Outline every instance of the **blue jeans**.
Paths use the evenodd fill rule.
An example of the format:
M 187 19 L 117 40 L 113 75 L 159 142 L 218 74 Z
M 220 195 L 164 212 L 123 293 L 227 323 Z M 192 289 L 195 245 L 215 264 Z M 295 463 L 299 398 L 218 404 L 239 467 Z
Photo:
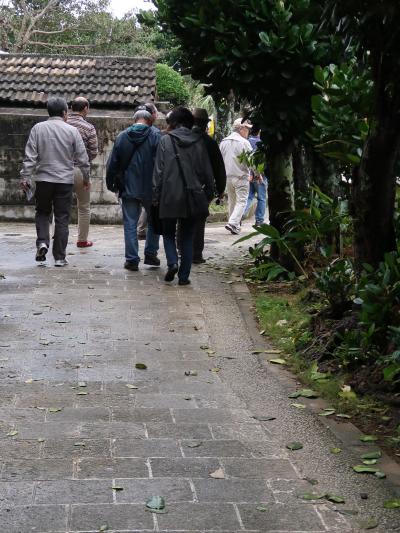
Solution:
M 254 198 L 257 196 L 257 205 L 255 213 L 255 218 L 256 224 L 263 224 L 264 220 L 266 208 L 267 190 L 267 180 L 265 177 L 261 183 L 254 181 L 250 183 L 249 195 L 243 217 L 247 216 Z
M 189 277 L 191 269 L 193 254 L 193 238 L 195 225 L 195 221 L 191 219 L 180 219 L 181 261 L 178 273 L 179 280 L 186 281 Z M 163 219 L 163 237 L 165 253 L 167 258 L 167 264 L 170 268 L 173 264 L 178 264 L 178 256 L 176 242 L 177 219 Z
M 125 256 L 126 260 L 132 263 L 139 263 L 140 259 L 138 252 L 137 224 L 141 213 L 142 204 L 140 200 L 134 199 L 126 199 L 122 198 L 122 208 L 124 229 L 125 245 Z M 145 245 L 145 255 L 151 255 L 156 256 L 159 248 L 159 235 L 154 234 L 151 223 L 149 221 Z

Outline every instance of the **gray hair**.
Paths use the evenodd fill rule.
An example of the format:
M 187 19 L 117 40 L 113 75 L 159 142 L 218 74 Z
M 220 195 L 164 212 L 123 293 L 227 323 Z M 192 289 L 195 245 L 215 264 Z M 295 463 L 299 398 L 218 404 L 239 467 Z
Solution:
M 134 113 L 133 118 L 134 122 L 136 122 L 141 119 L 143 119 L 150 122 L 152 121 L 152 116 L 148 111 L 140 109 Z
M 62 117 L 63 113 L 68 111 L 68 107 L 67 102 L 64 98 L 60 97 L 49 97 L 47 103 L 47 107 L 48 113 L 50 117 L 57 116 Z

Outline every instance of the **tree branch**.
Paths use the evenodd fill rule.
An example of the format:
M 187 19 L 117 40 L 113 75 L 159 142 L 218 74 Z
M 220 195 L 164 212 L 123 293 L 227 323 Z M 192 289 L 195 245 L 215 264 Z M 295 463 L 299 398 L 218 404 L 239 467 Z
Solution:
M 59 48 L 93 48 L 106 43 L 86 44 L 57 44 L 49 42 L 33 41 L 27 41 L 26 45 L 39 46 L 43 46 Z
M 59 30 L 50 31 L 38 30 L 33 30 L 32 33 L 33 34 L 50 35 L 63 33 L 63 32 L 71 30 L 78 29 L 78 26 L 74 27 L 67 27 L 63 29 Z

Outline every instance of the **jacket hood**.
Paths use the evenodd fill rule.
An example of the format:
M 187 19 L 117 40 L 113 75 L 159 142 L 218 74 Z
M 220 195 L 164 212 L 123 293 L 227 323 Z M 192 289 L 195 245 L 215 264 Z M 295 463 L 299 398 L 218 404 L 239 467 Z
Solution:
M 151 127 L 143 124 L 134 124 L 126 130 L 129 141 L 133 144 L 141 144 L 147 138 L 151 131 Z
M 194 131 L 189 129 L 185 127 L 182 127 L 175 129 L 168 133 L 172 136 L 177 140 L 177 144 L 181 146 L 189 146 L 196 143 L 201 139 L 201 135 L 198 131 Z

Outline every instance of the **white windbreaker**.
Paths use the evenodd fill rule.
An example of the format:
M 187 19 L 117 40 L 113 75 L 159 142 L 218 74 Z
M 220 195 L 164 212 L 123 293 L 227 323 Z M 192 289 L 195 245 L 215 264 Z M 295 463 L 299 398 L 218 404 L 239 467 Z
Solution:
M 249 152 L 253 151 L 249 141 L 236 132 L 234 132 L 227 137 L 223 139 L 220 145 L 220 150 L 223 157 L 226 170 L 227 178 L 247 178 L 249 174 L 249 170 L 246 165 L 239 162 L 237 157 L 244 151 Z

